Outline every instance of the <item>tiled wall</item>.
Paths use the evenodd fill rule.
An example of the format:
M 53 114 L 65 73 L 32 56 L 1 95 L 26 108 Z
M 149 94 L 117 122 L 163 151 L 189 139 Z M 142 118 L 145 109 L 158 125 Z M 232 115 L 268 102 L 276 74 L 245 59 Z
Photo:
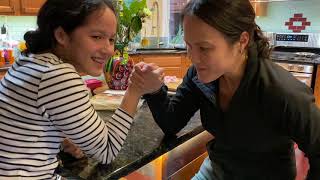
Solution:
M 289 30 L 289 26 L 286 26 L 286 22 L 290 22 L 290 18 L 294 18 L 294 14 L 302 14 L 304 18 L 308 18 L 306 20 L 310 22 L 310 26 L 306 26 L 305 30 L 300 31 L 303 32 L 312 32 L 312 33 L 316 32 L 320 33 L 320 0 L 303 0 L 299 1 L 292 1 L 276 2 L 272 2 L 268 3 L 268 11 L 267 16 L 263 17 L 257 17 L 256 20 L 257 24 L 265 31 L 274 32 L 293 32 L 293 30 Z M 295 22 L 295 26 L 300 26 L 299 22 Z
M 257 24 L 261 26 L 264 31 L 277 32 L 293 32 L 284 24 L 287 22 L 296 14 L 303 14 L 303 17 L 307 18 L 307 21 L 311 22 L 310 26 L 307 26 L 305 30 L 302 30 L 302 32 L 320 32 L 320 0 L 301 0 L 303 1 L 298 1 L 270 2 L 268 6 L 268 11 L 267 16 L 263 17 L 257 17 L 256 20 Z M 0 28 L 4 23 L 8 26 L 9 32 L 9 37 L 15 40 L 19 40 L 23 39 L 23 36 L 26 31 L 31 28 L 36 28 L 36 16 L 0 16 Z M 162 32 L 162 35 L 167 33 Z M 148 29 L 147 34 L 150 33 Z M 125 0 L 130 1 L 131 0 Z
M 12 39 L 13 40 L 23 40 L 23 37 L 24 33 L 30 29 L 34 29 L 37 27 L 36 22 L 36 16 L 0 16 L 0 27 L 2 27 L 4 23 L 7 26 L 8 30 L 8 38 Z
M 0 26 L 1 28 L 3 24 L 6 24 L 8 28 L 8 35 L 10 39 L 15 40 L 23 40 L 23 36 L 25 32 L 31 29 L 35 29 L 37 27 L 36 22 L 36 16 L 0 16 Z M 124 0 L 129 3 L 133 0 Z

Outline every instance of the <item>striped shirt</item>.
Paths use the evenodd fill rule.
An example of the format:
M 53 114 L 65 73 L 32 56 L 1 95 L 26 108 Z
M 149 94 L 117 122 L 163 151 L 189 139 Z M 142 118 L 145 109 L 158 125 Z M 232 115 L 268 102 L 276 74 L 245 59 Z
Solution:
M 4 77 L 0 82 L 0 179 L 54 179 L 57 177 L 54 172 L 58 164 L 57 157 L 61 143 L 66 136 L 80 147 L 86 154 L 102 163 L 110 163 L 120 151 L 131 125 L 133 118 L 121 109 L 117 109 L 111 119 L 107 122 L 101 120 L 92 106 L 89 101 L 89 94 L 81 78 L 72 65 L 63 62 L 53 54 L 49 53 L 34 55 L 22 56 L 15 62 Z

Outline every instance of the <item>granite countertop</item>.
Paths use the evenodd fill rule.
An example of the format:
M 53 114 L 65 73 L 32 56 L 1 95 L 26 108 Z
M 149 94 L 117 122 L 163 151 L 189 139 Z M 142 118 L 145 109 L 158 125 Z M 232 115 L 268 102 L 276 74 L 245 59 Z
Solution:
M 314 66 L 320 64 L 320 61 L 306 62 L 307 61 L 293 60 L 272 60 L 273 62 L 280 63 L 296 64 L 313 65 Z
M 129 51 L 129 55 L 133 55 L 146 54 L 180 54 L 187 53 L 187 50 L 182 48 L 147 48 L 143 49 L 145 48 L 141 48 L 134 51 Z
M 200 120 L 200 116 L 197 112 L 194 117 L 190 120 L 186 127 L 181 130 L 177 135 L 177 137 L 166 137 L 164 134 L 154 121 L 151 113 L 146 103 L 144 103 L 138 112 L 136 116 L 122 150 L 120 152 L 116 158 L 111 164 L 103 165 L 92 159 L 85 158 L 77 160 L 66 154 L 60 153 L 61 160 L 64 167 L 58 169 L 57 173 L 65 177 L 73 179 L 92 179 L 96 180 L 101 179 L 117 179 L 127 175 L 143 166 L 179 145 L 190 139 L 203 131 Z M 98 113 L 103 120 L 108 120 L 114 112 L 108 111 L 98 111 Z
M 11 66 L 12 65 L 9 64 L 5 65 L 1 67 L 0 66 L 0 71 L 7 71 Z
M 162 54 L 186 54 L 187 52 L 187 50 L 182 48 L 144 48 L 140 48 L 135 51 L 129 51 L 129 55 L 145 55 Z M 309 64 L 319 65 L 320 63 L 320 57 L 314 60 L 314 62 L 296 61 L 289 60 L 287 61 L 283 60 L 279 61 L 275 60 L 273 61 L 277 62 L 296 63 L 300 63 Z

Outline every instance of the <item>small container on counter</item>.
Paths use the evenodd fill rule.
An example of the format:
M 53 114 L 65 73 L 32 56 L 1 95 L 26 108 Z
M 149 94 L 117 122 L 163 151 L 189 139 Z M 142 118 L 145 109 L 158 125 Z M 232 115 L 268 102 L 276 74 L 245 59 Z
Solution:
M 0 50 L 0 68 L 5 66 L 6 64 L 5 57 L 4 59 L 4 54 L 3 50 Z
M 85 83 L 88 89 L 89 89 L 92 95 L 93 91 L 94 90 L 97 88 L 102 86 L 103 85 L 102 81 L 95 79 L 89 79 L 85 80 Z
M 4 58 L 5 57 L 6 64 L 11 65 L 14 63 L 14 58 L 15 60 L 14 56 L 14 52 L 13 49 L 9 48 L 7 50 L 6 48 L 4 52 L 5 52 Z
M 15 59 L 16 58 L 17 58 L 20 53 L 19 49 L 18 48 L 18 41 L 12 40 L 2 40 L 0 44 L 1 44 L 1 58 L 3 58 L 4 58 L 5 62 L 5 64 L 3 65 L 2 59 L 1 59 L 0 66 L 5 66 L 12 65 L 14 63 Z

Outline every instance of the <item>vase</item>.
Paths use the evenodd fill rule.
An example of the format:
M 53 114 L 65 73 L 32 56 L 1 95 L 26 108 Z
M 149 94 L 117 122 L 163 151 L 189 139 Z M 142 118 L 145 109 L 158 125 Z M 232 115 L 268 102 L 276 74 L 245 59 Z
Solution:
M 124 52 L 122 55 L 118 54 L 110 58 L 107 64 L 106 63 L 105 74 L 105 78 L 109 89 L 118 90 L 126 90 L 128 86 L 128 83 L 129 77 L 133 69 L 133 61 L 129 56 L 127 52 Z

